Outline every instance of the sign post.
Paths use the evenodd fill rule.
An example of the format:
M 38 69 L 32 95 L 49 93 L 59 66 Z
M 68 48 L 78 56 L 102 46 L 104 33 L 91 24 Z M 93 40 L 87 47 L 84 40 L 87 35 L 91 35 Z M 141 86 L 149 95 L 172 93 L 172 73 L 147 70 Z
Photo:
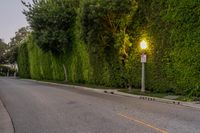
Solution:
M 142 50 L 141 60 L 142 66 L 142 71 L 141 86 L 141 92 L 145 92 L 145 64 L 147 61 L 147 54 L 146 56 L 145 51 L 147 48 L 147 43 L 144 39 L 140 44 L 140 46 Z
M 142 73 L 141 86 L 141 92 L 145 92 L 145 64 L 147 60 L 147 55 L 144 53 L 142 53 L 141 57 L 142 69 Z

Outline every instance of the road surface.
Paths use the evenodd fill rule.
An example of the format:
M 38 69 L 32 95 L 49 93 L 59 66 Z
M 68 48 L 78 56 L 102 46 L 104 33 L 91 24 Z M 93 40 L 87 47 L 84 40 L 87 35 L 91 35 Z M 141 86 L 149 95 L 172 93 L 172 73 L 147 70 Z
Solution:
M 198 110 L 182 106 L 142 100 L 135 98 L 99 93 L 91 91 L 84 90 L 45 84 L 35 82 L 16 79 L 0 78 L 0 96 L 10 115 L 14 125 L 15 133 L 200 133 L 200 111 Z

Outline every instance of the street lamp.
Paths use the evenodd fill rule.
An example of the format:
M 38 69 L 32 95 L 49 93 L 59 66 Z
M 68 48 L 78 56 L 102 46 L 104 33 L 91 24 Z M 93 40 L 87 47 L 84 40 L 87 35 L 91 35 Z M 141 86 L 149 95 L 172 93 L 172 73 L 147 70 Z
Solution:
M 145 64 L 147 61 L 147 56 L 145 52 L 145 51 L 147 48 L 147 43 L 144 39 L 143 41 L 141 41 L 140 45 L 142 52 L 141 59 L 142 67 L 142 71 L 141 86 L 141 92 L 145 92 Z
M 142 50 L 145 50 L 147 47 L 147 43 L 144 39 L 142 42 L 141 40 L 140 46 Z

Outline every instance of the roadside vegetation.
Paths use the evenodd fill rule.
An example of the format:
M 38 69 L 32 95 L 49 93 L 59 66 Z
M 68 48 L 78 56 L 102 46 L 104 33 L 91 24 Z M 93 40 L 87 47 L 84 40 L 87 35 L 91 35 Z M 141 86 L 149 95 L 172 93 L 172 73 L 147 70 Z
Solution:
M 139 47 L 140 40 L 146 40 L 148 43 L 147 55 L 148 59 L 146 67 L 146 87 L 149 92 L 158 93 L 165 93 L 188 96 L 189 97 L 200 97 L 200 44 L 199 40 L 200 30 L 200 2 L 196 0 L 191 1 L 187 0 L 181 0 L 177 1 L 171 0 L 122 0 L 115 0 L 111 1 L 105 0 L 61 0 L 57 1 L 53 0 L 34 0 L 32 4 L 23 2 L 26 8 L 24 12 L 30 25 L 32 32 L 20 46 L 18 59 L 19 71 L 19 75 L 24 78 L 30 78 L 42 80 L 50 80 L 65 81 L 72 83 L 90 84 L 110 87 L 127 88 L 130 86 L 133 88 L 140 88 L 141 76 L 141 66 L 140 59 L 141 51 Z
M 10 39 L 10 42 L 8 44 L 3 41 L 3 39 L 0 39 L 0 76 L 12 76 L 17 75 L 17 60 L 19 48 L 21 44 L 22 44 L 24 40 L 28 35 L 29 34 L 28 27 L 22 27 L 16 32 L 14 37 Z
M 0 65 L 0 76 L 14 76 L 14 75 L 16 71 L 16 70 L 9 67 L 8 66 Z

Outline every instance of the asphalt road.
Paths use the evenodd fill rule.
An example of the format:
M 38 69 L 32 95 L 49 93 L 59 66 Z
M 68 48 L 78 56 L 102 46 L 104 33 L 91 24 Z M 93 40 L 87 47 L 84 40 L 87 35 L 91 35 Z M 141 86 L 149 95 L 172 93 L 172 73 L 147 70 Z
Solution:
M 15 132 L 18 133 L 200 133 L 200 111 L 190 108 L 182 106 L 142 100 L 134 98 L 99 93 L 91 91 L 44 84 L 16 79 L 0 78 L 0 96 L 8 111 L 14 124 Z

